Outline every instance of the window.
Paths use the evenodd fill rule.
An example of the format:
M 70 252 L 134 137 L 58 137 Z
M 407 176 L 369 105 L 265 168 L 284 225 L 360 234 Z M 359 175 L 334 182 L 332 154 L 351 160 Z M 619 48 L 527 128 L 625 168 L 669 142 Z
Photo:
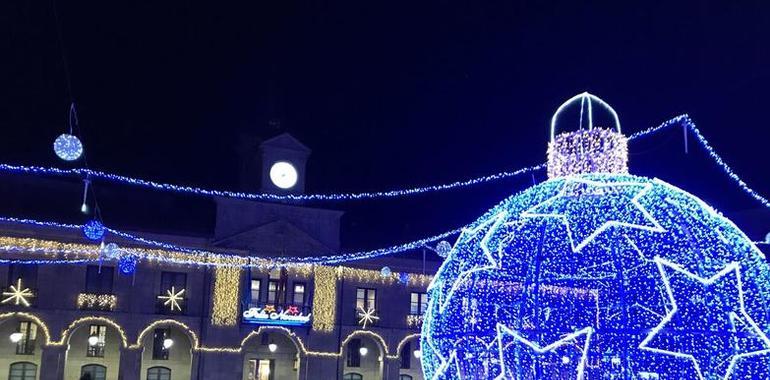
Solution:
M 106 367 L 101 365 L 93 364 L 88 364 L 90 365 L 85 365 L 81 367 L 81 377 L 87 374 L 90 375 L 91 380 L 106 380 Z
M 160 292 L 164 294 L 173 287 L 175 291 L 179 291 L 186 288 L 186 278 L 187 274 L 182 272 L 161 272 L 161 283 Z
M 147 380 L 171 380 L 171 369 L 164 367 L 152 367 L 147 370 Z
M 269 304 L 273 304 L 280 303 L 279 300 L 279 292 L 280 294 L 279 286 L 280 282 L 277 280 L 269 280 L 268 287 L 268 292 L 267 303 Z
M 411 365 L 411 342 L 408 342 L 404 344 L 400 353 L 400 358 L 401 364 L 400 368 L 405 369 L 410 369 Z
M 376 289 L 358 288 L 357 291 L 356 309 L 360 311 L 361 310 L 367 311 L 368 310 L 376 310 Z
M 20 321 L 18 327 L 17 332 L 22 334 L 21 340 L 16 343 L 16 355 L 30 355 L 34 354 L 35 342 L 36 340 L 37 326 L 35 323 L 28 321 Z
M 86 273 L 86 285 L 85 289 L 86 293 L 97 294 L 111 294 L 113 290 L 113 267 L 108 266 L 88 265 Z
M 347 353 L 347 367 L 360 367 L 361 357 L 360 351 L 361 345 L 361 339 L 352 339 L 348 342 Z
M 413 292 L 411 293 L 410 308 L 410 315 L 422 315 L 426 311 L 428 303 L 428 297 L 426 293 Z
M 402 373 L 399 377 L 399 380 L 413 380 L 413 377 L 409 375 L 403 374 Z
M 10 369 L 8 379 L 11 380 L 36 380 L 37 365 L 27 362 L 18 362 L 10 365 Z
M 90 325 L 89 330 L 89 339 L 86 356 L 89 357 L 104 357 L 104 354 L 106 342 L 106 325 Z M 96 344 L 92 345 L 90 341 L 91 337 L 96 337 L 97 339 Z
M 355 373 L 348 373 L 343 376 L 343 380 L 363 380 L 363 376 L 361 374 Z
M 168 360 L 169 356 L 169 348 L 165 347 L 164 343 L 166 339 L 170 339 L 170 329 L 166 328 L 159 328 L 155 329 L 153 339 L 153 360 Z M 156 368 L 162 368 L 161 366 Z M 148 380 L 150 379 L 148 374 Z
M 9 265 L 8 286 L 12 285 L 16 285 L 18 279 L 22 278 L 22 283 L 23 287 L 28 288 L 35 288 L 37 284 L 37 265 L 15 264 Z
M 305 300 L 305 283 L 293 283 L 293 296 L 292 301 L 293 305 L 304 306 Z
M 262 283 L 260 279 L 253 279 L 251 280 L 250 289 L 250 304 L 253 305 L 257 305 L 260 303 L 261 283 Z

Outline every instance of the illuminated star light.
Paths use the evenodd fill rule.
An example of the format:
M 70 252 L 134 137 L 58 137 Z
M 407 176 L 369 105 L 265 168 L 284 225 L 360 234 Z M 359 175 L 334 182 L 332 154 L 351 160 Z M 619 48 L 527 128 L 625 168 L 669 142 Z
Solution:
M 483 264 L 472 264 L 470 269 L 461 270 L 457 278 L 453 283 L 448 292 L 444 296 L 443 292 L 439 292 L 439 296 L 440 312 L 444 311 L 452 297 L 459 287 L 463 285 L 472 274 L 486 270 L 495 269 L 500 267 L 498 260 L 492 253 L 489 247 L 489 242 L 508 215 L 504 210 L 473 229 L 464 229 L 462 238 L 465 237 L 469 240 L 481 233 L 485 228 L 490 227 L 481 240 L 479 245 L 484 253 L 484 259 Z M 499 250 L 504 248 L 506 244 L 501 244 Z M 439 273 L 433 279 L 440 278 Z
M 650 351 L 692 360 L 699 379 L 704 380 L 705 378 L 701 370 L 699 361 L 691 354 L 662 349 L 649 346 L 650 342 L 669 324 L 678 310 L 677 298 L 672 290 L 669 277 L 666 272 L 666 267 L 707 287 L 713 284 L 720 279 L 734 273 L 736 281 L 739 309 L 738 313 L 730 311 L 729 316 L 731 321 L 742 319 L 741 323 L 750 328 L 752 333 L 759 337 L 766 348 L 761 350 L 753 351 L 732 355 L 723 379 L 730 378 L 737 361 L 742 358 L 770 353 L 770 340 L 747 312 L 745 308 L 739 262 L 733 262 L 725 266 L 720 272 L 709 278 L 703 278 L 687 271 L 679 265 L 670 261 L 657 257 L 653 259 L 656 263 L 672 305 L 671 309 L 663 319 L 640 344 L 638 348 Z M 681 300 L 688 300 L 688 297 L 682 297 Z
M 2 292 L 2 296 L 7 297 L 2 300 L 1 303 L 4 304 L 11 302 L 18 306 L 18 305 L 22 304 L 27 307 L 29 307 L 30 303 L 28 299 L 34 297 L 34 294 L 31 289 L 27 288 L 23 288 L 22 284 L 22 280 L 23 279 L 19 278 L 15 285 L 9 285 L 9 291 Z
M 604 183 L 581 178 L 567 178 L 558 194 L 535 206 L 521 213 L 521 217 L 532 218 L 557 218 L 566 226 L 568 238 L 573 252 L 578 252 L 604 231 L 612 227 L 622 227 L 633 228 L 655 232 L 662 232 L 666 231 L 638 201 L 643 196 L 653 188 L 653 183 L 621 182 Z M 587 189 L 602 195 L 595 198 L 597 202 L 613 198 L 623 198 L 622 203 L 630 203 L 631 207 L 625 209 L 624 218 L 640 217 L 647 223 L 643 224 L 632 223 L 625 220 L 615 220 L 617 213 L 610 212 L 592 213 L 585 213 L 585 207 L 579 204 L 587 199 L 582 196 L 578 199 L 569 196 L 569 191 L 575 189 L 577 184 L 587 185 Z M 614 194 L 602 194 L 603 188 L 639 188 L 631 198 Z M 590 226 L 597 223 L 585 218 L 598 215 L 606 218 L 601 225 L 595 228 L 590 233 L 575 226 Z M 574 213 L 570 211 L 575 207 Z
M 358 316 L 360 318 L 358 323 L 363 325 L 364 330 L 367 326 L 367 324 L 372 324 L 380 319 L 379 317 L 375 315 L 376 312 L 374 308 L 369 308 L 366 310 L 360 307 L 359 308 L 360 311 Z
M 166 295 L 162 295 L 158 296 L 158 299 L 165 300 L 163 304 L 170 307 L 171 312 L 176 308 L 178 311 L 182 311 L 180 302 L 184 300 L 183 295 L 186 289 L 182 289 L 177 292 L 172 285 L 171 289 L 166 291 Z
M 503 335 L 509 335 L 513 337 L 515 341 L 521 342 L 532 350 L 539 354 L 550 352 L 565 346 L 574 347 L 577 338 L 581 336 L 585 336 L 585 341 L 581 350 L 581 355 L 580 360 L 576 368 L 576 380 L 584 380 L 584 373 L 591 337 L 594 331 L 592 327 L 586 327 L 582 329 L 566 335 L 554 342 L 549 344 L 544 347 L 523 337 L 516 331 L 510 329 L 503 324 L 497 323 L 497 339 L 499 346 L 499 351 L 501 366 L 501 374 L 494 380 L 504 380 L 510 378 L 506 376 L 506 369 L 504 353 L 507 346 L 503 342 Z

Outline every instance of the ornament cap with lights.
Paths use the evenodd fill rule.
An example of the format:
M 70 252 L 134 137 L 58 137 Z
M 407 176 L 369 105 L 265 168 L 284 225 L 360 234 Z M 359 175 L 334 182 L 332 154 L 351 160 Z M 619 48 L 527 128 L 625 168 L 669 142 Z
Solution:
M 564 176 L 589 173 L 628 173 L 628 164 L 627 139 L 622 133 L 619 119 L 615 110 L 608 104 L 594 95 L 584 92 L 573 97 L 562 104 L 553 115 L 551 122 L 551 135 L 548 147 L 548 178 L 554 178 Z M 610 124 L 611 127 L 594 126 L 597 122 Z

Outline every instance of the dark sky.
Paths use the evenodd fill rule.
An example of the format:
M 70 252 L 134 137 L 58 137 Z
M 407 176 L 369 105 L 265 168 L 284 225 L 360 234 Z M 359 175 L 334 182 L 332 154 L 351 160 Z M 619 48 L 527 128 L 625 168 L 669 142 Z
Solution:
M 769 131 L 766 114 L 770 100 L 770 5 L 765 1 L 686 2 L 568 1 L 388 1 L 247 1 L 239 5 L 195 1 L 61 2 L 57 5 L 72 88 L 68 91 L 51 3 L 47 1 L 11 1 L 0 10 L 0 158 L 2 162 L 64 166 L 52 153 L 51 142 L 65 130 L 68 104 L 73 96 L 79 108 L 81 132 L 91 168 L 158 180 L 226 189 L 238 188 L 238 141 L 289 131 L 314 150 L 308 169 L 309 192 L 361 191 L 437 183 L 519 168 L 544 161 L 549 117 L 563 100 L 586 89 L 608 101 L 619 112 L 625 131 L 630 133 L 687 112 L 737 172 L 761 193 L 770 194 L 766 154 Z M 332 205 L 346 211 L 344 238 L 348 247 L 374 247 L 437 233 L 469 222 L 504 197 L 533 183 L 531 176 L 466 190 L 409 199 Z M 631 147 L 632 172 L 661 178 L 693 192 L 726 212 L 755 207 L 694 145 L 687 156 L 682 151 L 682 131 L 672 131 Z M 153 210 L 129 207 L 106 196 L 101 208 L 107 223 L 135 227 Z M 162 217 L 163 228 L 182 228 L 211 211 Z M 57 219 L 77 219 L 78 191 L 71 191 L 65 203 L 74 211 Z M 16 216 L 45 217 L 28 207 L 15 207 Z M 54 185 L 35 194 L 42 198 L 60 198 Z M 281 119 L 281 131 L 267 125 L 271 118 Z

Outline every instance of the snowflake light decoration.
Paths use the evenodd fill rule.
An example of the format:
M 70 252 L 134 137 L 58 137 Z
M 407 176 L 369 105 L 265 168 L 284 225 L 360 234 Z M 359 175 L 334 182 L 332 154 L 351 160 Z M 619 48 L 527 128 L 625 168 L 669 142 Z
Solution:
M 185 289 L 178 290 L 177 292 L 174 286 L 172 286 L 171 289 L 166 290 L 166 295 L 159 295 L 157 299 L 164 301 L 163 305 L 169 307 L 170 311 L 175 311 L 173 310 L 182 311 L 181 304 L 184 300 L 183 294 L 185 293 Z
M 26 307 L 30 307 L 30 298 L 35 296 L 32 290 L 28 288 L 23 287 L 21 278 L 18 278 L 15 284 L 9 286 L 8 290 L 2 293 L 2 296 L 5 297 L 0 303 L 5 304 L 13 302 L 12 303 L 17 306 L 22 305 Z
M 358 323 L 365 329 L 369 325 L 374 323 L 380 319 L 376 314 L 376 310 L 373 308 L 364 309 L 359 306 L 359 311 L 358 315 L 359 319 Z
M 427 379 L 537 379 L 544 378 L 583 379 L 770 379 L 770 271 L 763 254 L 734 224 L 698 198 L 661 180 L 635 176 L 610 165 L 564 165 L 547 181 L 504 200 L 463 231 L 429 287 L 429 303 L 422 326 L 421 359 Z M 573 138 L 590 138 L 581 127 Z

